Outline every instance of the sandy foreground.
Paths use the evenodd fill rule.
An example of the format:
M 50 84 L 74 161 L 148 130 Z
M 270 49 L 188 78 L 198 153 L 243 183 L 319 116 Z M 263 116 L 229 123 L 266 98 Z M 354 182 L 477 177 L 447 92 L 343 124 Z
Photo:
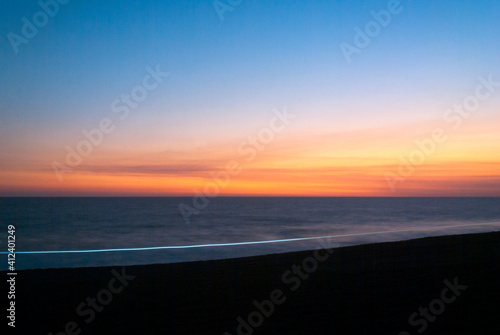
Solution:
M 10 334 L 50 334 L 54 335 L 99 334 L 318 334 L 500 334 L 500 232 L 427 238 L 340 248 L 211 261 L 140 266 L 35 270 L 19 271 L 16 280 L 15 328 L 7 326 L 9 319 L 4 317 L 4 326 Z M 4 298 L 4 312 L 7 316 L 8 301 Z M 7 294 L 9 283 L 4 281 Z M 2 277 L 9 279 L 4 271 Z

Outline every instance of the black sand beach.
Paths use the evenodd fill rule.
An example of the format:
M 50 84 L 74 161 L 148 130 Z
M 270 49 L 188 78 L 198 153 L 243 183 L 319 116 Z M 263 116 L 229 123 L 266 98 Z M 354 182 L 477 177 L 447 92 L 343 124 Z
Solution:
M 406 241 L 339 248 L 329 251 L 321 250 L 202 262 L 124 267 L 35 270 L 19 271 L 16 280 L 16 327 L 8 329 L 9 333 L 22 334 L 217 334 L 428 334 L 500 334 L 500 233 L 477 234 L 428 238 Z

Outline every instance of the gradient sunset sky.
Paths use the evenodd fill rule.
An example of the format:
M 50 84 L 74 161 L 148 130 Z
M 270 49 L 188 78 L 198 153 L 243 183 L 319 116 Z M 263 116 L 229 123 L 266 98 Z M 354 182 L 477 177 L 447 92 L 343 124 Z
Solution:
M 58 7 L 56 14 L 15 52 L 11 42 L 13 34 L 21 36 L 25 17 L 31 22 L 41 8 L 37 1 L 2 1 L 0 5 L 0 58 L 2 73 L 0 80 L 0 196 L 74 196 L 99 195 L 150 196 L 191 195 L 217 185 L 220 195 L 400 196 L 500 196 L 500 41 L 500 1 L 401 1 L 390 21 L 347 61 L 341 48 L 342 42 L 355 46 L 356 26 L 362 30 L 374 18 L 370 11 L 388 10 L 388 1 L 244 1 L 219 16 L 213 1 L 71 1 Z M 114 111 L 112 104 L 141 85 L 151 70 L 169 72 L 126 117 Z M 68 147 L 75 149 L 86 138 L 81 131 L 95 129 L 108 118 L 112 128 L 75 167 L 66 163 Z M 256 150 L 249 142 L 249 136 L 269 135 L 269 124 L 283 111 L 294 116 Z M 480 102 L 465 116 L 453 111 L 454 106 L 476 101 Z M 229 175 L 228 164 L 241 168 L 224 182 L 213 177 Z M 54 161 L 69 169 L 58 178 L 54 170 Z M 441 143 L 428 144 L 436 129 L 441 130 Z M 408 172 L 407 162 L 424 158 Z M 415 142 L 428 143 L 427 154 Z M 485 85 L 488 80 L 498 84 Z

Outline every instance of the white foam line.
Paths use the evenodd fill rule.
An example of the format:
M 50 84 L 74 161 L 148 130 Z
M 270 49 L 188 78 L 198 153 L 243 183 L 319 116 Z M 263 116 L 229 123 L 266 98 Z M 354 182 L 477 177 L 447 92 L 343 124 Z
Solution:
M 95 253 L 129 251 L 145 251 L 152 250 L 175 249 L 185 249 L 196 248 L 215 247 L 234 246 L 259 244 L 280 243 L 287 242 L 311 240 L 333 238 L 344 237 L 361 236 L 391 233 L 416 231 L 435 230 L 445 228 L 451 228 L 466 227 L 490 225 L 499 225 L 500 222 L 492 222 L 491 223 L 469 224 L 443 226 L 394 230 L 370 232 L 334 235 L 310 237 L 284 239 L 257 241 L 224 243 L 188 245 L 170 246 L 147 247 L 127 248 L 105 249 L 77 250 L 63 250 L 41 251 L 24 251 L 14 252 L 17 254 L 44 254 Z M 0 252 L 0 254 L 7 254 L 10 252 Z

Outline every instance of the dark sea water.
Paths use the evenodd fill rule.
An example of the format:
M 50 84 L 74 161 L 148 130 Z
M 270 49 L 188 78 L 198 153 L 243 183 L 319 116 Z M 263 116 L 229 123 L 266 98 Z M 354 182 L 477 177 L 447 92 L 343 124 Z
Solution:
M 190 224 L 186 223 L 178 208 L 180 204 L 193 205 L 193 198 L 0 198 L 0 246 L 3 253 L 7 251 L 7 225 L 14 225 L 16 237 L 16 269 L 103 266 L 178 262 L 225 258 L 329 247 L 408 239 L 427 236 L 496 231 L 500 231 L 500 198 L 291 198 L 287 197 L 267 198 L 242 197 L 238 198 L 211 198 L 205 208 L 200 209 L 198 214 L 190 216 Z M 18 253 L 29 251 L 56 251 L 135 248 L 261 241 L 326 236 L 336 236 L 320 239 L 274 243 L 180 249 L 76 253 L 27 254 Z M 0 253 L 0 270 L 7 270 L 7 255 Z

